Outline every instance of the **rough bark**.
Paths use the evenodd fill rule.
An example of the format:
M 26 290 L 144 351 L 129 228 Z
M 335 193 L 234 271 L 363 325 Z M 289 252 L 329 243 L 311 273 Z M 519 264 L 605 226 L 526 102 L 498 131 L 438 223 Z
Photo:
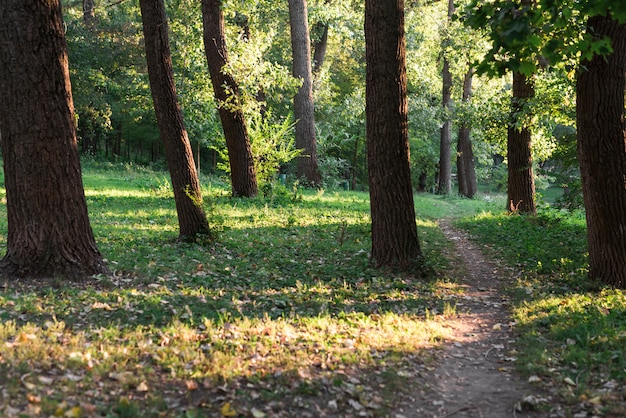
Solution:
M 301 80 L 302 84 L 294 98 L 294 116 L 296 120 L 295 134 L 296 138 L 296 147 L 303 150 L 303 155 L 297 158 L 297 177 L 305 179 L 311 186 L 319 186 L 321 182 L 321 176 L 318 165 L 314 111 L 313 92 L 313 79 L 312 72 L 310 38 L 308 22 L 307 0 L 289 0 L 289 9 L 293 63 L 293 76 Z
M 589 61 L 583 62 L 577 82 L 577 127 L 578 151 L 586 213 L 589 254 L 590 277 L 620 288 L 626 288 L 626 136 L 624 91 L 626 87 L 626 24 L 620 24 L 605 15 L 588 19 L 588 26 L 600 39 L 606 36 L 611 38 L 614 52 L 607 57 L 598 56 Z
M 417 259 L 421 252 L 417 234 L 409 159 L 407 88 L 404 25 L 404 0 L 366 0 L 365 25 L 366 51 L 366 128 L 372 225 L 372 257 L 379 266 L 405 266 Z
M 534 97 L 534 87 L 532 78 L 518 72 L 513 72 L 513 94 L 511 110 L 511 121 L 507 131 L 508 186 L 507 210 L 511 212 L 520 213 L 536 214 L 535 188 L 531 147 L 531 130 L 519 119 L 528 99 Z
M 443 55 L 442 80 L 442 104 L 444 120 L 440 132 L 440 148 L 439 171 L 438 194 L 450 194 L 452 189 L 452 177 L 451 130 L 450 107 L 451 104 L 452 76 L 450 69 L 450 65 L 446 55 L 445 49 Z M 447 18 L 450 20 L 455 10 L 453 0 L 448 0 L 448 11 Z M 444 47 L 448 40 L 444 38 Z
M 202 205 L 202 200 L 198 177 L 191 147 L 176 94 L 168 35 L 168 24 L 163 0 L 140 0 L 148 72 L 157 122 L 163 143 L 173 188 L 179 224 L 180 240 L 189 240 L 199 235 L 210 235 L 209 226 Z
M 233 77 L 225 69 L 228 59 L 225 37 L 225 26 L 221 0 L 202 0 L 203 33 L 205 52 L 215 97 L 218 103 L 220 117 L 227 146 L 231 172 L 232 194 L 237 197 L 252 197 L 258 194 L 257 180 L 248 131 L 241 106 L 238 85 Z
M 0 262 L 0 273 L 6 277 L 24 277 L 39 278 L 54 277 L 81 279 L 94 274 L 109 272 L 97 247 L 89 221 L 86 200 L 84 196 L 76 132 L 63 22 L 59 1 L 7 0 L 0 3 L 0 98 L 0 125 L 2 153 L 4 165 L 8 224 L 7 253 Z
M 459 194 L 469 198 L 473 198 L 477 191 L 477 183 L 474 158 L 471 137 L 471 129 L 468 123 L 463 123 L 459 128 L 457 143 L 457 170 Z M 471 97 L 472 91 L 473 69 L 470 67 L 464 78 L 463 89 L 463 94 L 462 98 L 463 102 L 468 102 Z

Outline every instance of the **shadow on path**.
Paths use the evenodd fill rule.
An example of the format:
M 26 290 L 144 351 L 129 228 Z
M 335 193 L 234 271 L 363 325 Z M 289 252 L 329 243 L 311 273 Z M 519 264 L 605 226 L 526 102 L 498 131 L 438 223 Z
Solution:
M 508 304 L 503 289 L 511 280 L 512 272 L 505 267 L 485 258 L 479 248 L 472 243 L 464 232 L 456 230 L 445 220 L 440 220 L 440 227 L 447 238 L 454 243 L 454 253 L 446 254 L 449 258 L 463 292 L 456 301 L 457 316 L 447 319 L 447 325 L 453 329 L 453 337 L 445 344 L 439 361 L 425 377 L 429 387 L 414 394 L 414 398 L 404 403 L 396 417 L 479 417 L 492 418 L 515 417 L 541 417 L 549 414 L 536 411 L 535 406 L 540 398 L 522 378 L 514 373 L 514 359 L 511 353 L 515 351 L 516 338 L 514 326 L 510 321 Z

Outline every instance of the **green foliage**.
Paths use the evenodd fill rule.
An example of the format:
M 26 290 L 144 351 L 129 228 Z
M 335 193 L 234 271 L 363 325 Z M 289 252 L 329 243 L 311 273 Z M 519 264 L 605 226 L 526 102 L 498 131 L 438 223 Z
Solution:
M 562 66 L 568 71 L 573 71 L 581 59 L 586 60 L 596 55 L 604 56 L 612 51 L 610 39 L 599 39 L 592 33 L 585 31 L 588 17 L 610 14 L 614 18 L 622 22 L 626 20 L 626 8 L 611 0 L 593 1 L 559 0 L 541 0 L 537 1 L 519 0 L 512 1 L 498 0 L 486 2 L 481 0 L 471 0 L 462 13 L 462 19 L 465 24 L 476 29 L 489 28 L 487 34 L 491 43 L 491 49 L 477 67 L 479 72 L 494 75 L 501 75 L 508 70 L 518 71 L 528 76 L 550 66 Z
M 259 183 L 273 183 L 280 171 L 281 167 L 288 163 L 301 154 L 302 150 L 296 149 L 294 135 L 295 123 L 290 113 L 282 122 L 276 123 L 271 122 L 272 116 L 267 114 L 262 116 L 258 115 L 252 117 L 249 130 L 252 152 L 255 163 L 256 172 Z

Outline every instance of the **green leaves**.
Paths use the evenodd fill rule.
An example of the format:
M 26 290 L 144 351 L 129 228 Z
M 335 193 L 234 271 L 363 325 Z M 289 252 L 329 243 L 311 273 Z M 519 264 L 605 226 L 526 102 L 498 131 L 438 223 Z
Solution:
M 501 74 L 507 70 L 519 71 L 527 75 L 534 73 L 543 68 L 557 66 L 570 68 L 580 61 L 589 59 L 596 55 L 607 55 L 612 51 L 609 39 L 599 39 L 591 33 L 585 33 L 586 22 L 590 17 L 609 14 L 620 22 L 626 21 L 626 7 L 610 0 L 592 1 L 557 0 L 539 0 L 532 2 L 525 0 L 506 1 L 498 0 L 487 2 L 480 0 L 472 0 L 463 11 L 462 20 L 466 25 L 475 28 L 488 28 L 488 35 L 492 43 L 490 51 L 478 66 L 478 71 L 492 75 Z

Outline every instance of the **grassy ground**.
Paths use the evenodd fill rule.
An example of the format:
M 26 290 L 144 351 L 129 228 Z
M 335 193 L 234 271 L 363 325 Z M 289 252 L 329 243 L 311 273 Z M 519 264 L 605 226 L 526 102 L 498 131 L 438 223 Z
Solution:
M 416 201 L 420 239 L 428 267 L 437 273 L 427 278 L 373 269 L 369 262 L 369 211 L 367 194 L 342 191 L 307 192 L 279 188 L 267 197 L 240 199 L 228 198 L 227 187 L 217 179 L 202 179 L 210 222 L 218 237 L 217 243 L 177 243 L 177 220 L 166 174 L 131 165 L 88 164 L 85 169 L 85 184 L 92 225 L 101 250 L 115 274 L 113 278 L 97 277 L 95 285 L 78 287 L 61 283 L 60 288 L 17 288 L 8 283 L 0 294 L 0 390 L 0 414 L 7 416 L 185 416 L 318 416 L 314 411 L 341 411 L 343 415 L 387 416 L 404 389 L 419 390 L 419 370 L 429 368 L 438 343 L 446 336 L 445 316 L 454 312 L 448 297 L 458 291 L 440 250 L 448 246 L 435 221 L 450 216 L 519 270 L 519 283 L 511 283 L 518 300 L 516 314 L 526 350 L 517 354 L 522 371 L 554 386 L 574 404 L 591 401 L 601 406 L 619 404 L 614 391 L 602 393 L 596 391 L 608 382 L 623 385 L 624 294 L 585 283 L 584 221 L 552 211 L 535 218 L 502 215 L 504 199 L 486 195 L 474 200 L 418 195 Z M 0 231 L 6 231 L 5 216 L 0 212 Z
M 113 278 L 99 277 L 95 285 L 78 287 L 61 283 L 60 289 L 16 288 L 9 282 L 0 296 L 0 373 L 4 376 L 0 401 L 0 414 L 7 416 L 138 416 L 244 416 L 306 416 L 307 411 L 326 410 L 385 416 L 407 383 L 420 367 L 428 367 L 434 346 L 447 334 L 441 318 L 453 308 L 446 304 L 446 295 L 456 290 L 445 275 L 425 278 L 376 270 L 369 264 L 369 223 L 367 194 L 276 190 L 270 198 L 230 199 L 223 184 L 204 179 L 209 220 L 219 239 L 215 244 L 177 243 L 177 219 L 165 175 L 131 165 L 117 166 L 90 164 L 85 169 L 86 192 L 93 228 L 100 248 L 115 274 Z M 420 230 L 430 266 L 444 272 L 445 260 L 437 254 L 445 243 L 433 220 L 420 219 Z

